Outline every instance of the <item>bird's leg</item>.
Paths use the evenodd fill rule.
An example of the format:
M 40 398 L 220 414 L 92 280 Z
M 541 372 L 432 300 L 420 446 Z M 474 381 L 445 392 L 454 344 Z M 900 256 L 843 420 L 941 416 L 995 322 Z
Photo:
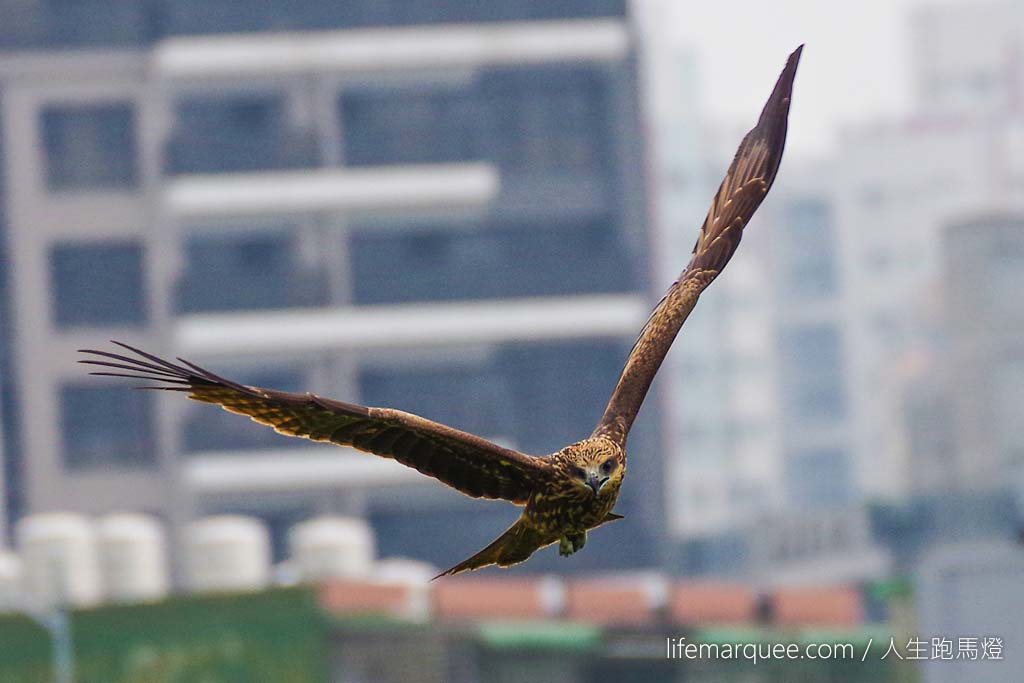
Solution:
M 562 556 L 568 556 L 580 550 L 585 546 L 587 538 L 587 532 L 583 531 L 575 534 L 567 534 L 561 537 L 559 551 Z

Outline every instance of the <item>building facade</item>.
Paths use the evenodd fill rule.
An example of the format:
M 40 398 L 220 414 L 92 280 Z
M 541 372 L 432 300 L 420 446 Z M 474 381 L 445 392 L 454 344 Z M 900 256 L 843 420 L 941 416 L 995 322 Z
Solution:
M 956 389 L 943 393 L 951 405 L 950 416 L 955 435 L 950 468 L 952 477 L 963 489 L 984 490 L 1009 487 L 1024 480 L 1024 430 L 1020 418 L 1020 407 L 1024 398 L 1024 304 L 1018 295 L 1024 282 L 1024 218 L 1018 214 L 982 216 L 950 226 L 944 231 L 942 243 L 944 280 L 957 285 L 948 287 L 950 317 L 948 353 L 942 359 L 949 387 Z
M 471 502 L 393 463 L 290 440 L 225 413 L 85 377 L 74 351 L 117 339 L 199 362 L 245 383 L 318 393 L 416 412 L 533 453 L 547 453 L 590 433 L 648 310 L 648 244 L 633 32 L 623 2 L 609 2 L 420 3 L 289 3 L 286 12 L 267 2 L 240 14 L 227 2 L 102 3 L 86 16 L 52 12 L 46 3 L 29 3 L 0 37 L 7 53 L 0 69 L 12 353 L 20 446 L 11 462 L 22 499 L 18 511 L 138 509 L 178 521 L 207 512 L 258 514 L 278 532 L 312 513 L 339 512 L 369 516 L 385 554 L 408 554 L 442 564 L 489 541 L 516 512 L 509 506 Z M 664 520 L 658 412 L 652 399 L 631 439 L 631 486 L 621 502 L 629 523 L 611 526 L 573 568 L 651 563 Z
M 918 10 L 911 31 L 913 85 L 916 96 L 912 113 L 901 120 L 859 125 L 846 130 L 841 140 L 836 176 L 836 218 L 842 285 L 846 292 L 842 325 L 847 330 L 851 416 L 854 422 L 853 454 L 858 490 L 863 496 L 897 498 L 920 488 L 919 457 L 912 452 L 922 435 L 908 427 L 903 415 L 921 411 L 921 375 L 943 370 L 926 366 L 944 353 L 942 321 L 948 306 L 942 255 L 943 229 L 978 216 L 1016 212 L 1024 199 L 1020 85 L 1024 59 L 1019 27 L 1024 20 L 1019 3 L 1001 2 L 976 6 L 939 5 Z M 954 481 L 937 482 L 931 475 L 944 466 L 940 462 L 922 477 L 933 481 L 927 488 L 946 487 Z

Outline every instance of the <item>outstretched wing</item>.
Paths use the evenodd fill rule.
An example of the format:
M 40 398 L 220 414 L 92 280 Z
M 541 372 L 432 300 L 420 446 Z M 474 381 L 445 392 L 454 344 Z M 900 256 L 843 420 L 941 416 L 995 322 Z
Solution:
M 180 364 L 174 364 L 122 343 L 112 342 L 136 354 L 139 358 L 96 350 L 80 350 L 95 357 L 78 362 L 113 369 L 90 374 L 138 379 L 161 383 L 147 388 L 187 392 L 190 399 L 217 405 L 271 427 L 282 434 L 351 447 L 392 459 L 434 478 L 470 496 L 506 500 L 519 504 L 526 503 L 532 492 L 546 482 L 551 469 L 545 458 L 531 456 L 499 446 L 480 437 L 398 410 L 368 407 L 327 399 L 311 394 L 298 394 L 246 386 L 223 378 L 179 358 Z
M 721 272 L 737 248 L 744 228 L 771 187 L 780 164 L 786 138 L 787 122 L 793 83 L 802 48 L 800 45 L 790 56 L 763 110 L 756 126 L 744 137 L 709 210 L 688 265 L 657 306 L 640 334 L 604 413 L 594 432 L 594 436 L 604 436 L 623 444 L 659 367 L 681 326 L 694 307 L 701 293 Z

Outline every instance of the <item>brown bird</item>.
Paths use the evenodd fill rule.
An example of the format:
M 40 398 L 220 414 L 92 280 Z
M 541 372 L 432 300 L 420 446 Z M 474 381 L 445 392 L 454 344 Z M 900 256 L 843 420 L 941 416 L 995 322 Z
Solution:
M 604 413 L 591 436 L 547 456 L 532 456 L 497 445 L 480 437 L 395 409 L 366 407 L 306 394 L 291 393 L 240 385 L 179 358 L 180 365 L 114 341 L 138 357 L 93 350 L 81 350 L 97 358 L 79 361 L 118 370 L 91 373 L 161 382 L 152 388 L 186 392 L 192 400 L 215 404 L 269 426 L 283 434 L 347 446 L 390 458 L 436 479 L 469 496 L 505 500 L 525 507 L 520 519 L 490 545 L 439 575 L 444 576 L 492 565 L 506 567 L 526 560 L 537 550 L 558 541 L 561 555 L 568 556 L 584 547 L 588 530 L 622 517 L 612 512 L 626 471 L 626 438 L 656 373 L 679 330 L 705 288 L 720 274 L 741 241 L 742 231 L 770 189 L 779 167 L 785 143 L 791 94 L 802 45 L 790 57 L 755 126 L 742 141 L 704 221 L 689 264 L 652 313 L 637 339 Z

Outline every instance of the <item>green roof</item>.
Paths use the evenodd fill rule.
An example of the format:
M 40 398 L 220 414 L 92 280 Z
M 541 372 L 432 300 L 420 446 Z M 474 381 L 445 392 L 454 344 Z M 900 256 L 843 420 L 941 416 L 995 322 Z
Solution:
M 602 630 L 594 626 L 571 622 L 537 621 L 497 621 L 478 624 L 478 635 L 481 642 L 489 647 L 497 649 L 542 649 L 568 651 L 589 651 L 595 649 L 601 642 Z

